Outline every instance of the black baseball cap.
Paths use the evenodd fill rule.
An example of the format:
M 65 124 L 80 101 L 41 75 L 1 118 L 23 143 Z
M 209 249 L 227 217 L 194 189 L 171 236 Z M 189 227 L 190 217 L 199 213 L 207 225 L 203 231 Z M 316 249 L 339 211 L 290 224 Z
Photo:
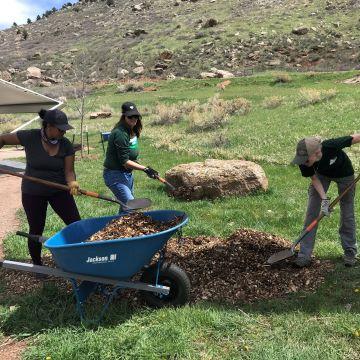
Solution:
M 39 113 L 40 118 L 41 118 L 46 122 L 54 126 L 60 130 L 65 131 L 69 130 L 74 128 L 68 123 L 68 120 L 67 115 L 63 112 L 57 109 L 53 109 L 55 110 L 41 110 Z
M 136 115 L 137 116 L 141 117 L 141 116 L 134 103 L 130 102 L 126 102 L 121 105 L 122 113 L 123 114 L 128 117 Z

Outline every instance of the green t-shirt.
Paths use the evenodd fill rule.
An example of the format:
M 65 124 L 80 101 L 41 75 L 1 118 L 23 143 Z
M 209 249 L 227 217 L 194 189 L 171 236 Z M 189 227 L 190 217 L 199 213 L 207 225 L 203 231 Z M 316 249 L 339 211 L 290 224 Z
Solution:
M 326 140 L 322 142 L 322 157 L 319 162 L 315 162 L 311 167 L 304 165 L 299 166 L 301 172 L 303 177 L 312 177 L 315 173 L 332 178 L 339 178 L 353 175 L 354 173 L 353 167 L 351 161 L 347 155 L 342 149 L 346 147 L 350 147 L 352 143 L 352 136 L 345 136 L 337 138 Z
M 139 153 L 138 144 L 138 139 L 136 136 L 130 139 L 130 130 L 124 126 L 120 125 L 112 130 L 108 140 L 108 144 L 105 161 L 104 162 L 104 167 L 111 170 L 132 171 L 125 168 L 124 165 L 128 160 L 136 161 Z

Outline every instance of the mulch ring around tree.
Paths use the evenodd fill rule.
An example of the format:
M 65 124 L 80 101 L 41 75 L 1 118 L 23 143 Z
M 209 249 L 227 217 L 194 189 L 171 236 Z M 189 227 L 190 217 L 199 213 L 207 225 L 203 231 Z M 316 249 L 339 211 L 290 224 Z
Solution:
M 291 260 L 286 260 L 273 267 L 266 265 L 266 260 L 274 253 L 289 248 L 290 244 L 287 240 L 271 234 L 249 229 L 240 229 L 227 238 L 211 237 L 186 237 L 180 243 L 177 238 L 172 238 L 167 244 L 166 261 L 173 262 L 179 266 L 186 272 L 190 279 L 192 287 L 191 292 L 191 303 L 204 300 L 221 302 L 233 304 L 239 302 L 252 302 L 258 300 L 283 297 L 289 294 L 301 291 L 312 292 L 317 289 L 323 281 L 325 276 L 335 267 L 329 260 L 314 260 L 309 268 L 300 269 L 293 266 Z M 27 294 L 41 287 L 43 282 L 36 279 L 32 274 L 18 271 L 3 270 L 0 276 L 5 280 L 5 291 L 9 294 Z M 131 290 L 127 290 L 120 296 L 135 305 L 139 305 L 138 294 Z M 63 279 L 53 278 L 56 285 L 71 293 L 71 284 Z M 51 256 L 47 253 L 44 257 L 44 264 L 48 266 L 54 266 Z

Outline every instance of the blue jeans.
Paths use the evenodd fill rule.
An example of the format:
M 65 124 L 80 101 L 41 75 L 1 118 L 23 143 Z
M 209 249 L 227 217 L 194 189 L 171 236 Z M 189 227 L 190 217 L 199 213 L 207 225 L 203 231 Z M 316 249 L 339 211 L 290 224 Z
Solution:
M 118 200 L 125 204 L 130 200 L 134 199 L 133 193 L 134 181 L 133 173 L 119 170 L 104 169 L 103 175 L 104 181 L 106 185 L 113 193 Z M 122 212 L 121 205 L 118 213 Z

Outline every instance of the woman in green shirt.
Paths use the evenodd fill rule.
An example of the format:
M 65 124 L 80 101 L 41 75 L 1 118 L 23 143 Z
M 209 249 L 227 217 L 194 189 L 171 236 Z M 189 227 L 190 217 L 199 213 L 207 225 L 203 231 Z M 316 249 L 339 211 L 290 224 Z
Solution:
M 126 203 L 130 200 L 134 199 L 133 193 L 134 183 L 133 170 L 140 170 L 145 172 L 149 178 L 156 179 L 158 176 L 158 172 L 152 168 L 143 166 L 136 161 L 139 154 L 138 143 L 142 128 L 141 116 L 134 103 L 126 102 L 122 106 L 122 114 L 118 123 L 116 124 L 109 137 L 105 161 L 104 162 L 104 170 L 103 175 L 105 183 L 114 194 L 121 202 Z M 119 211 L 121 213 L 121 206 Z

